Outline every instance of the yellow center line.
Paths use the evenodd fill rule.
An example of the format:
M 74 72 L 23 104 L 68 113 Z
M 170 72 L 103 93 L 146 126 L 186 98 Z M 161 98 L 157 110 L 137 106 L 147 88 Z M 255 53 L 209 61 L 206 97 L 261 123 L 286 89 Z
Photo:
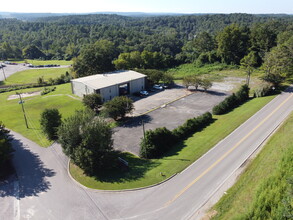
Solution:
M 211 170 L 224 159 L 232 152 L 245 140 L 257 129 L 263 124 L 277 111 L 293 96 L 293 94 L 292 94 L 285 100 L 273 111 L 264 119 L 253 129 L 245 136 L 238 142 L 228 151 L 215 162 L 208 168 L 196 178 L 189 184 L 176 195 L 175 196 L 174 198 L 168 201 L 165 205 L 165 207 L 169 205 L 175 201 L 177 199 L 193 185 L 198 181 Z

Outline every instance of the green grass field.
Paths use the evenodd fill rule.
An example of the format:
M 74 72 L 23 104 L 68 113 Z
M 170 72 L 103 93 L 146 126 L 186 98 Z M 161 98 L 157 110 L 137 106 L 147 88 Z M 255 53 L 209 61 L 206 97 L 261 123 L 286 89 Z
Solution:
M 51 64 L 62 65 L 70 65 L 74 62 L 70 61 L 62 60 L 32 60 L 29 59 L 25 60 L 9 60 L 9 61 L 17 63 L 29 63 L 33 65 L 47 65 Z
M 212 73 L 210 76 L 211 77 L 218 80 L 227 75 L 223 74 L 228 71 L 233 70 L 233 75 L 239 75 L 239 74 L 243 76 L 243 71 L 238 69 L 236 66 L 234 66 L 223 64 L 218 63 L 216 64 L 209 64 L 199 67 L 192 63 L 190 64 L 183 64 L 175 68 L 168 69 L 167 72 L 173 74 L 175 80 L 179 80 L 185 77 L 185 76 L 196 75 L 200 75 Z
M 0 94 L 0 101 L 1 105 L 0 112 L 0 121 L 3 121 L 6 127 L 21 134 L 26 137 L 35 142 L 41 146 L 45 147 L 51 144 L 41 132 L 39 123 L 40 117 L 41 112 L 46 108 L 57 108 L 61 113 L 63 118 L 65 118 L 72 114 L 76 109 L 82 109 L 82 102 L 69 96 L 72 95 L 71 91 L 71 87 L 69 83 L 68 84 L 58 85 L 55 91 L 43 96 L 39 95 L 25 98 L 22 99 L 25 100 L 24 106 L 26 113 L 28 119 L 29 129 L 26 128 L 21 106 L 18 102 L 18 99 L 8 100 L 7 99 L 10 95 L 14 95 L 18 92 L 23 93 L 40 91 L 44 88 L 39 88 L 27 89 L 4 93 Z
M 43 76 L 45 81 L 49 79 L 50 78 L 56 78 L 60 76 L 61 74 L 65 74 L 67 70 L 68 72 L 69 70 L 69 68 L 51 68 L 47 69 L 31 69 L 19 72 L 16 73 L 7 78 L 6 82 L 5 80 L 5 85 L 25 84 L 33 83 L 37 83 L 38 78 Z
M 234 186 L 228 190 L 226 195 L 215 205 L 213 213 L 218 213 L 213 219 L 252 219 L 251 216 L 256 217 L 253 219 L 290 219 L 284 217 L 283 214 L 282 206 L 284 206 L 284 195 L 286 195 L 286 187 L 289 188 L 288 179 L 290 176 L 292 179 L 293 171 L 293 138 L 292 134 L 293 128 L 293 112 L 285 123 L 278 130 L 263 148 L 261 152 L 250 164 Z M 292 215 L 292 195 L 291 193 L 291 217 Z
M 70 166 L 70 171 L 72 175 L 77 181 L 90 188 L 114 190 L 136 188 L 147 186 L 157 183 L 164 180 L 172 175 L 182 171 L 200 157 L 244 122 L 275 97 L 271 96 L 251 100 L 228 114 L 220 116 L 214 116 L 215 122 L 200 132 L 196 133 L 191 137 L 182 143 L 173 148 L 171 152 L 165 157 L 161 159 L 151 160 L 145 160 L 128 153 L 124 153 L 120 156 L 128 161 L 131 168 L 129 172 L 124 172 L 118 171 L 110 173 L 106 176 L 90 177 L 84 175 L 81 169 L 73 165 Z M 159 173 L 163 172 L 164 176 Z

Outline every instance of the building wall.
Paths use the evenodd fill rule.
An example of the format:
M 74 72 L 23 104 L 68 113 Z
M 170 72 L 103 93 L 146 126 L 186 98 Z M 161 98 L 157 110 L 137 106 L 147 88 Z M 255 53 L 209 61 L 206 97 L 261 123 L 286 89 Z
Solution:
M 71 82 L 72 89 L 72 93 L 80 97 L 82 97 L 87 94 L 90 94 L 95 93 L 95 89 L 92 88 L 80 82 L 74 81 Z M 116 96 L 119 96 L 119 85 L 117 84 L 115 85 L 104 88 L 99 89 L 100 91 L 100 93 L 104 101 L 106 101 L 110 100 Z M 133 80 L 129 82 L 130 90 L 130 94 L 132 94 L 136 92 L 138 92 L 145 89 L 145 78 L 143 78 L 139 79 Z
M 103 99 L 103 101 L 108 101 L 115 97 L 115 96 L 119 96 L 119 92 L 118 85 L 114 85 L 109 87 L 103 88 L 100 89 L 100 93 Z
M 78 96 L 83 97 L 83 95 L 94 93 L 94 89 L 80 82 L 72 81 L 71 83 L 72 89 L 72 93 Z
M 130 94 L 132 94 L 136 92 L 138 92 L 142 90 L 145 90 L 145 78 L 142 78 L 138 79 L 130 81 Z

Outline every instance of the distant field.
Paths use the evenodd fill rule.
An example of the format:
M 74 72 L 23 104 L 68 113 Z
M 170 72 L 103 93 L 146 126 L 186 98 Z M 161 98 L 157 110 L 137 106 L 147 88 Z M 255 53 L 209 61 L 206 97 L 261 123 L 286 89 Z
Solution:
M 292 134 L 293 128 L 293 114 L 292 112 L 287 120 L 272 137 L 264 147 L 261 152 L 252 162 L 241 176 L 234 186 L 230 189 L 227 192 L 217 204 L 216 204 L 211 212 L 216 214 L 213 219 L 292 219 L 290 218 L 284 218 L 286 213 L 290 216 L 289 211 L 291 208 L 291 218 L 292 216 L 292 209 L 293 159 L 293 138 Z M 287 206 L 288 210 L 286 211 L 286 197 L 288 202 Z M 289 183 L 291 177 L 291 187 Z M 291 198 L 290 195 L 290 187 L 291 189 Z
M 15 60 L 10 60 L 11 62 L 20 63 L 25 63 L 25 61 L 28 63 L 32 64 L 33 65 L 46 65 L 50 64 L 63 65 L 71 65 L 72 63 L 72 61 L 60 60 L 32 60 L 28 59 L 26 60 L 21 60 L 13 61 Z
M 38 78 L 40 77 L 44 77 L 44 80 L 48 80 L 50 78 L 56 78 L 60 76 L 61 74 L 65 74 L 67 70 L 68 72 L 69 70 L 69 68 L 49 68 L 45 69 L 31 69 L 19 72 L 16 73 L 7 78 L 6 82 L 5 80 L 5 85 L 20 84 L 37 83 Z
M 18 104 L 19 99 L 7 100 L 10 95 L 14 95 L 18 92 L 23 93 L 38 91 L 40 91 L 44 88 L 39 88 L 27 89 L 4 93 L 0 94 L 0 101 L 1 105 L 0 112 L 0 119 L 5 125 L 7 127 L 21 134 L 31 140 L 35 142 L 41 146 L 46 147 L 51 144 L 41 132 L 39 123 L 40 117 L 41 112 L 46 108 L 57 108 L 61 113 L 63 118 L 70 116 L 75 110 L 83 108 L 81 101 L 73 98 L 71 92 L 71 87 L 69 83 L 68 84 L 58 85 L 55 91 L 43 96 L 39 95 L 25 98 L 22 99 L 25 101 L 24 105 L 28 119 L 29 129 L 26 128 L 24 119 L 20 104 Z

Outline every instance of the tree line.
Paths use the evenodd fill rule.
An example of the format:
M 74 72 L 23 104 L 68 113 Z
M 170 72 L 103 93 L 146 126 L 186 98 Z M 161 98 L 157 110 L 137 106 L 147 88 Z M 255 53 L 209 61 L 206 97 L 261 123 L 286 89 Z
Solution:
M 136 51 L 140 53 L 144 51 L 153 52 L 157 52 L 165 56 L 164 59 L 168 61 L 164 66 L 170 66 L 186 62 L 192 62 L 200 57 L 204 62 L 207 58 L 210 62 L 220 59 L 228 63 L 239 63 L 241 56 L 245 55 L 247 48 L 254 48 L 260 50 L 260 58 L 271 48 L 276 45 L 276 36 L 287 29 L 292 29 L 293 16 L 287 16 L 236 14 L 220 14 L 218 15 L 200 15 L 145 17 L 130 17 L 114 15 L 82 15 L 40 18 L 33 22 L 25 22 L 14 19 L 0 19 L 0 57 L 4 59 L 11 58 L 71 59 L 78 56 L 82 52 L 83 48 L 100 40 L 106 40 L 112 42 L 115 48 L 115 59 L 119 54 L 126 53 L 130 53 Z M 223 33 L 223 29 L 232 24 L 236 24 L 240 27 L 227 29 L 226 31 L 233 36 L 232 46 L 240 46 L 237 51 L 226 54 L 227 49 L 224 42 L 230 39 Z M 240 40 L 234 40 L 235 36 Z M 213 53 L 216 49 L 217 54 Z

